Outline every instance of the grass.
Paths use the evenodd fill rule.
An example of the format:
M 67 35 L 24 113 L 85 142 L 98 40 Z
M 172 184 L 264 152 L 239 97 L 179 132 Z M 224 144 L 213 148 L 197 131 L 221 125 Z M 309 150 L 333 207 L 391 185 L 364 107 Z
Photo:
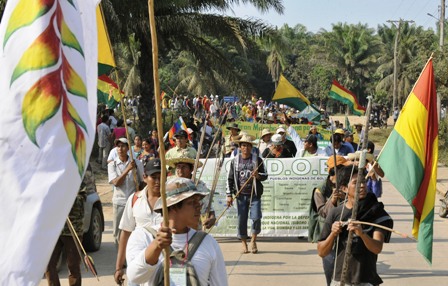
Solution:
M 393 129 L 394 128 L 390 127 L 386 129 L 381 129 L 377 128 L 371 129 L 368 134 L 368 140 L 373 142 L 375 145 L 375 149 L 379 148 L 383 146 L 384 146 L 386 141 Z

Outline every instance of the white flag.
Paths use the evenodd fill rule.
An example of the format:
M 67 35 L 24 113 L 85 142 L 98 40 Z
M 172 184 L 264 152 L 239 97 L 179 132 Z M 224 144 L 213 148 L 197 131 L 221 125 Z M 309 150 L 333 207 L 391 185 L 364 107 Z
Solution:
M 37 285 L 42 277 L 58 237 L 75 198 L 90 155 L 95 135 L 97 67 L 97 36 L 95 10 L 98 0 L 8 0 L 0 27 L 0 184 L 1 195 L 0 204 L 0 285 Z

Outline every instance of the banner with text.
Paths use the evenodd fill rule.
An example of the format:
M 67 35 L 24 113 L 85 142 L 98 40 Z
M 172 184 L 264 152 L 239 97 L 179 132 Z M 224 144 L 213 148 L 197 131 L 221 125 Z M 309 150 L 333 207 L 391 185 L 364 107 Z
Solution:
M 282 124 L 267 124 L 248 122 L 244 121 L 236 122 L 241 130 L 246 132 L 258 139 L 261 135 L 261 131 L 265 128 L 269 129 L 271 132 L 275 133 L 277 128 Z M 308 135 L 311 125 L 305 124 L 292 124 L 291 126 L 293 127 L 299 136 L 303 139 Z M 323 139 L 327 141 L 330 140 L 332 132 L 329 130 L 324 129 L 317 125 L 318 132 L 322 135 Z M 225 135 L 228 135 L 230 131 L 225 128 L 223 128 Z
M 262 231 L 260 236 L 307 236 L 308 232 L 308 216 L 312 190 L 323 182 L 326 178 L 328 174 L 326 165 L 327 157 L 309 157 L 305 158 L 266 159 L 264 162 L 268 174 L 268 179 L 263 182 L 264 188 L 264 193 L 262 197 Z M 213 206 L 217 217 L 226 209 L 226 190 L 228 174 L 230 167 L 231 159 L 226 159 L 220 174 L 214 198 Z M 236 201 L 234 205 L 228 209 L 215 227 L 211 233 L 217 236 L 237 236 L 237 216 Z M 201 179 L 210 187 L 212 183 L 216 163 L 216 159 L 210 159 L 205 166 Z M 250 227 L 251 223 L 249 220 L 248 225 L 250 235 Z

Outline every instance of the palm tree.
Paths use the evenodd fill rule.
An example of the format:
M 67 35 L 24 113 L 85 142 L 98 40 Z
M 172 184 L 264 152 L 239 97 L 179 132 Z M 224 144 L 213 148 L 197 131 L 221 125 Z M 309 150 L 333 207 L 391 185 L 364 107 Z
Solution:
M 361 104 L 365 103 L 367 93 L 371 92 L 370 88 L 374 72 L 378 65 L 377 60 L 380 55 L 381 49 L 381 43 L 378 37 L 374 34 L 374 30 L 363 24 L 351 25 L 338 23 L 334 25 L 332 31 L 323 33 L 325 40 L 324 48 L 328 50 L 328 60 L 334 64 L 339 74 L 338 78 L 343 85 L 354 92 L 359 98 Z
M 284 10 L 280 0 L 218 0 L 194 1 L 168 0 L 155 2 L 155 12 L 160 53 L 161 57 L 166 56 L 171 50 L 188 51 L 194 58 L 196 62 L 202 64 L 203 75 L 213 76 L 217 71 L 222 78 L 234 79 L 229 83 L 236 85 L 247 85 L 247 81 L 242 79 L 238 81 L 234 80 L 238 75 L 233 66 L 220 50 L 211 45 L 211 39 L 219 39 L 236 48 L 243 55 L 254 36 L 263 36 L 270 28 L 260 21 L 248 20 L 214 14 L 204 14 L 212 9 L 223 11 L 230 9 L 233 4 L 250 3 L 260 10 L 265 11 L 272 9 L 280 13 Z M 113 42 L 122 42 L 131 33 L 135 33 L 137 39 L 141 44 L 142 53 L 139 68 L 143 80 L 141 86 L 141 94 L 152 94 L 152 83 L 151 44 L 148 26 L 147 1 L 139 0 L 129 2 L 124 6 L 121 0 L 103 0 L 107 23 L 113 23 L 111 38 Z M 147 96 L 142 98 L 147 101 L 144 105 L 153 106 Z M 143 120 L 151 114 L 140 114 Z

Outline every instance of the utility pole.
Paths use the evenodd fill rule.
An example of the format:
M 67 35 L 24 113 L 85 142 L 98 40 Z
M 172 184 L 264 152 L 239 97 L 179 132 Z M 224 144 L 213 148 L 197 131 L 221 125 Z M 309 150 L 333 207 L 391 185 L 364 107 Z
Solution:
M 414 21 L 410 20 L 408 21 L 400 19 L 398 20 L 389 20 L 386 22 L 390 23 L 396 27 L 397 27 L 397 31 L 395 39 L 394 50 L 394 63 L 393 84 L 393 109 L 394 111 L 396 106 L 397 108 L 398 90 L 398 46 L 402 23 L 414 23 Z
M 439 30 L 440 35 L 439 44 L 441 51 L 443 50 L 444 40 L 444 32 L 445 14 L 445 0 L 441 0 L 441 6 L 439 22 L 439 26 L 440 32 Z

